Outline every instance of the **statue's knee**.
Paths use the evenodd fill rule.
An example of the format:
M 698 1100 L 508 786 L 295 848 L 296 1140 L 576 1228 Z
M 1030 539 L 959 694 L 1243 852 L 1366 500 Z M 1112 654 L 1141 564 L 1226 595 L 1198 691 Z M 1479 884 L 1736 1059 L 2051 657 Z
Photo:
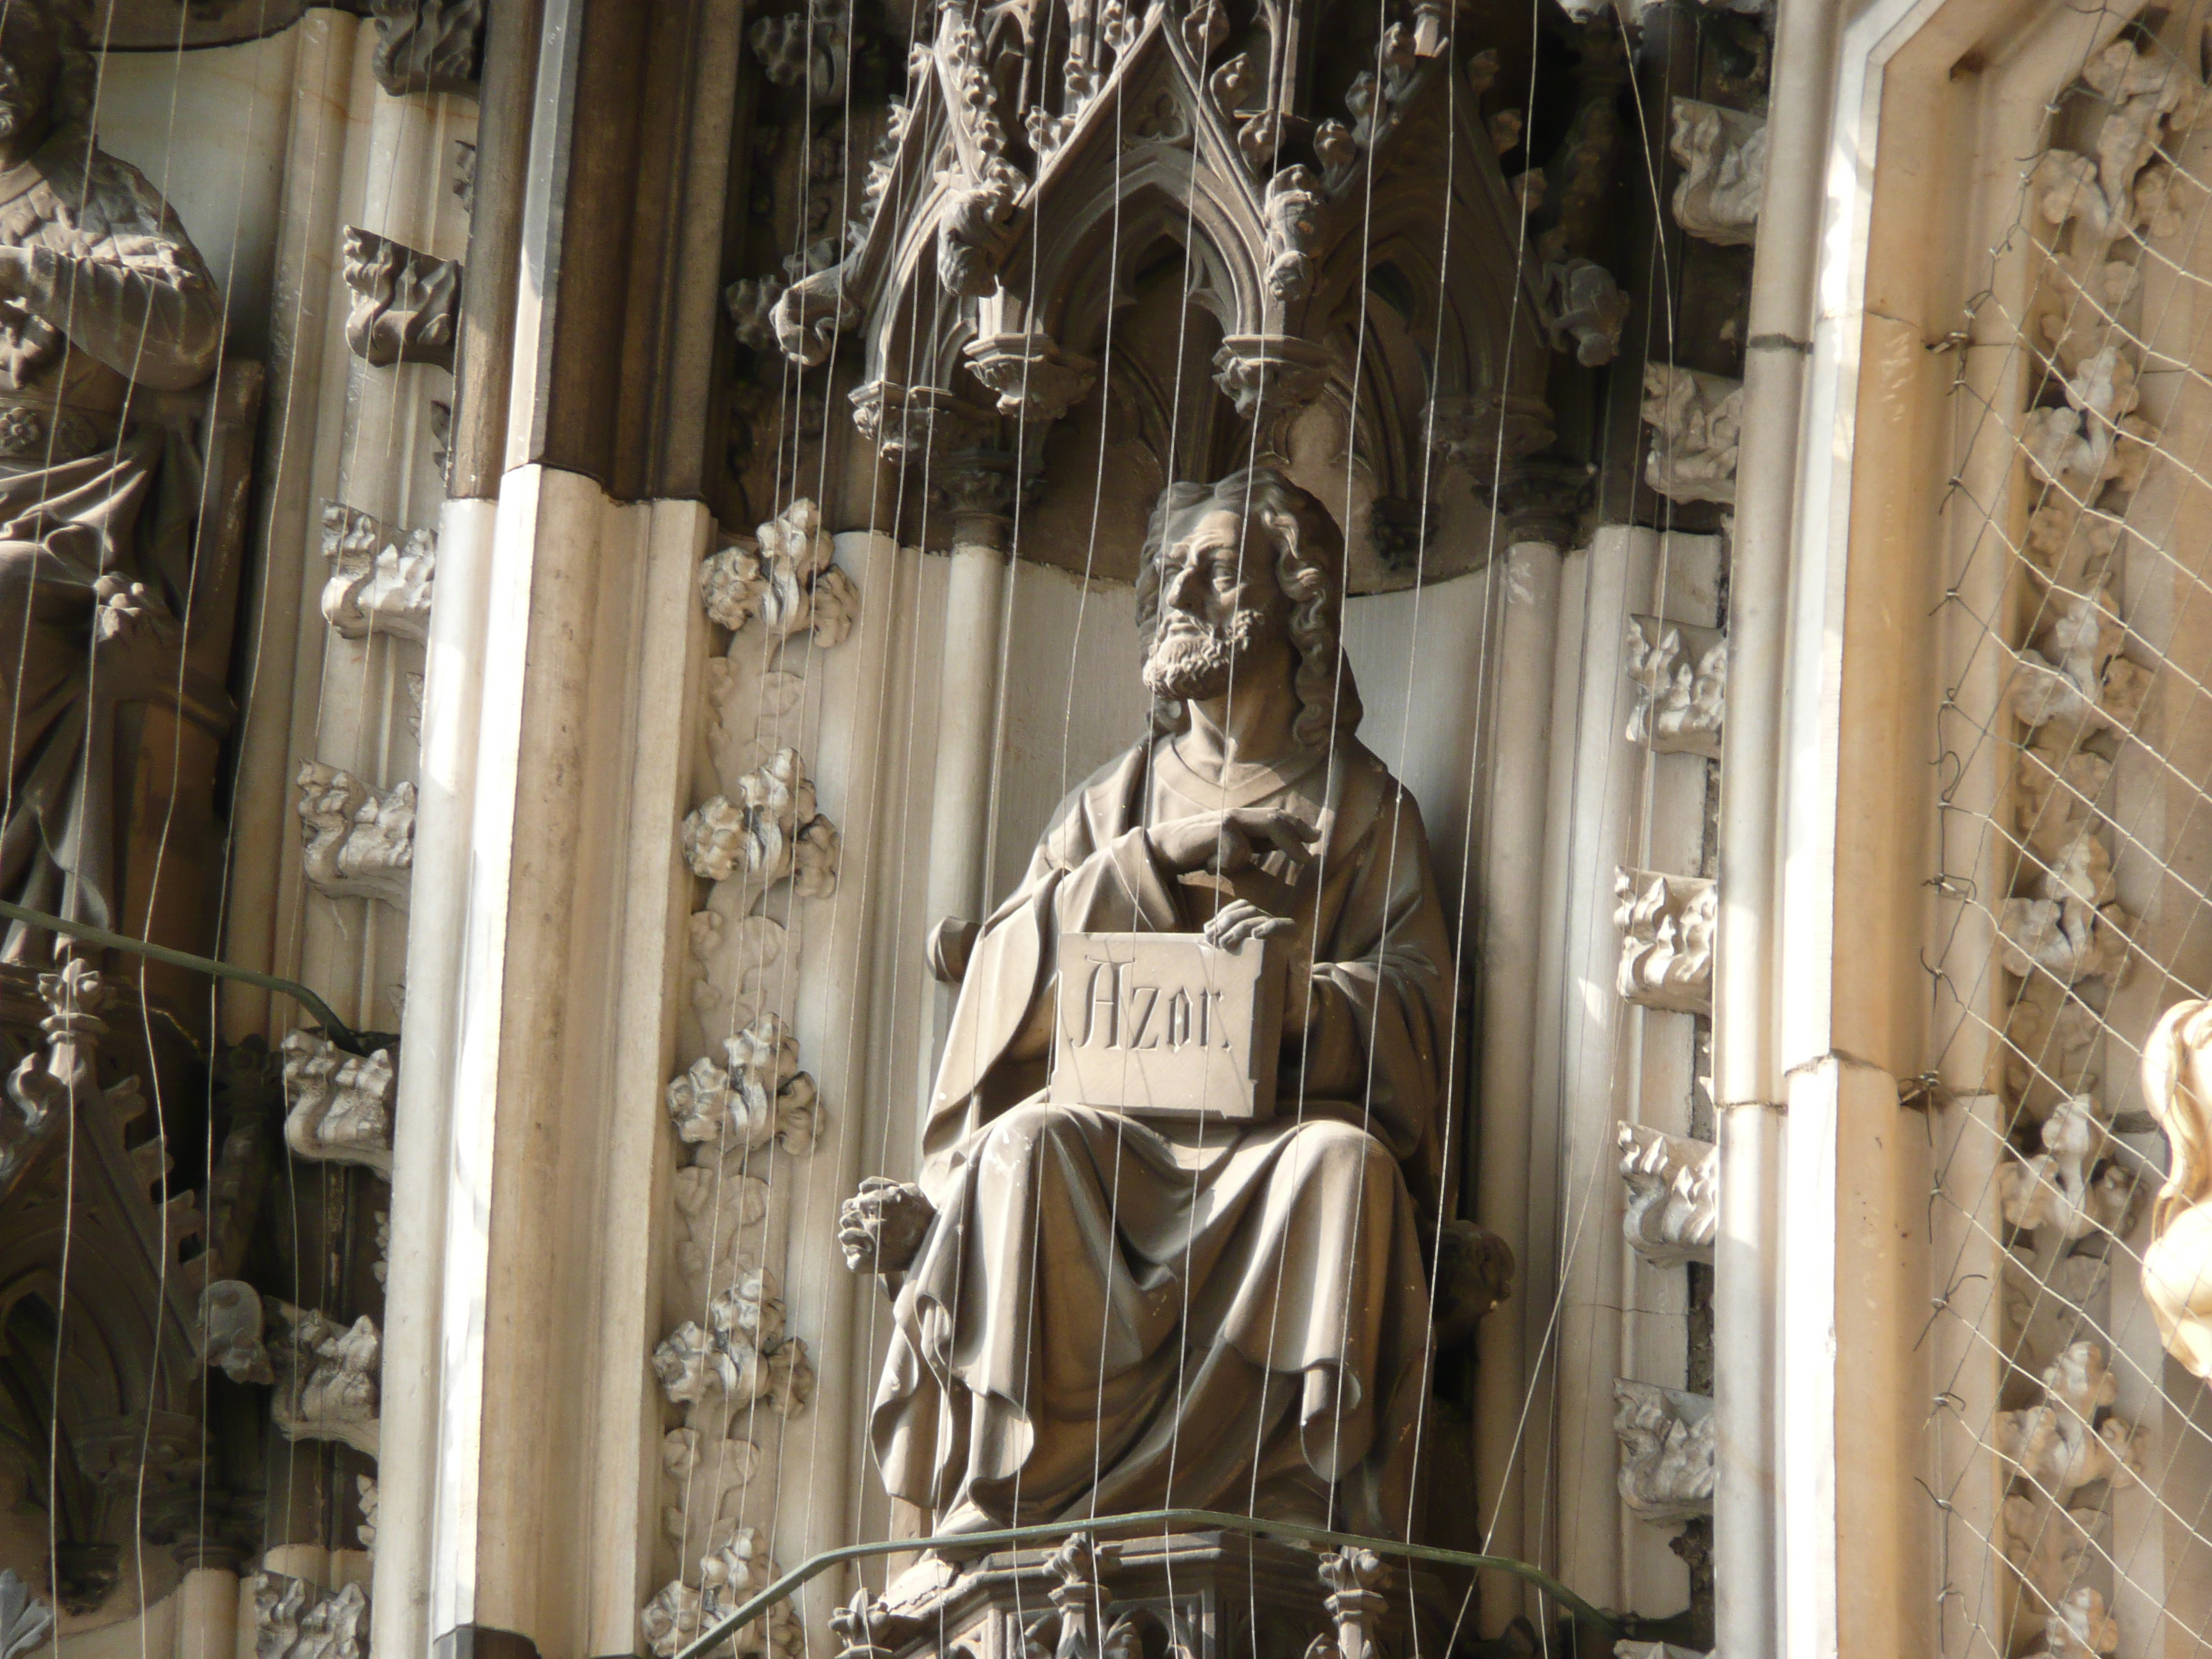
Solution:
M 1374 1178 L 1395 1169 L 1395 1159 L 1376 1138 L 1355 1124 L 1335 1119 L 1312 1119 L 1299 1124 L 1294 1133 L 1291 1164 L 1302 1178 L 1364 1180 Z
M 1039 1102 L 1014 1107 L 993 1121 L 985 1136 L 983 1155 L 1028 1157 L 1037 1146 L 1049 1143 L 1070 1128 L 1070 1118 L 1063 1109 Z

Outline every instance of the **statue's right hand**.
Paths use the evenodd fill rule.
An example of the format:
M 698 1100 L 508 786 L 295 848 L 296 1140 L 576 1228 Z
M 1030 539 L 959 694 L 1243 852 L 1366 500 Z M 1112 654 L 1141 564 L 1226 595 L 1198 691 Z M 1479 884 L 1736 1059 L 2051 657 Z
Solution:
M 1310 858 L 1320 831 L 1291 813 L 1254 807 L 1203 813 L 1154 825 L 1146 831 L 1156 857 L 1173 874 L 1186 874 L 1202 870 L 1222 875 L 1234 873 L 1269 852 L 1279 851 L 1295 863 Z
M 902 1272 L 911 1264 L 936 1213 L 933 1205 L 918 1186 L 883 1177 L 864 1177 L 855 1195 L 842 1204 L 837 1224 L 838 1239 L 849 1270 L 882 1274 Z

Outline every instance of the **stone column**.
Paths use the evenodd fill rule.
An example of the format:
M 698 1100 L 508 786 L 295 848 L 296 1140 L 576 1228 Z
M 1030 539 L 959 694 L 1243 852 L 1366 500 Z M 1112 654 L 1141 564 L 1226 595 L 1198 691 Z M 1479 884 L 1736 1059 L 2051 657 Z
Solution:
M 1528 1189 L 1536 994 L 1544 918 L 1541 899 L 1562 551 L 1572 528 L 1559 514 L 1516 514 L 1505 558 L 1484 820 L 1479 978 L 1481 997 L 1479 1154 L 1474 1176 L 1476 1219 L 1506 1240 L 1524 1270 L 1515 1289 L 1518 1301 L 1530 1299 L 1524 1268 L 1530 1259 Z M 1515 1308 L 1486 1318 L 1478 1333 L 1476 1431 L 1477 1498 L 1486 1553 L 1522 1557 L 1525 1462 L 1522 1407 L 1527 1385 L 1527 1334 Z M 1483 1633 L 1494 1636 L 1524 1607 L 1521 1580 L 1490 1573 L 1480 1591 Z
M 994 451 L 969 449 L 937 464 L 932 489 L 952 518 L 952 544 L 940 684 L 930 829 L 927 915 L 932 927 L 945 919 L 981 921 L 988 907 L 985 860 L 994 794 L 1011 544 L 1010 514 L 1016 479 L 1011 458 Z M 936 1051 L 950 1015 L 951 996 L 938 996 L 934 1036 L 924 1060 L 925 1072 L 933 1075 Z

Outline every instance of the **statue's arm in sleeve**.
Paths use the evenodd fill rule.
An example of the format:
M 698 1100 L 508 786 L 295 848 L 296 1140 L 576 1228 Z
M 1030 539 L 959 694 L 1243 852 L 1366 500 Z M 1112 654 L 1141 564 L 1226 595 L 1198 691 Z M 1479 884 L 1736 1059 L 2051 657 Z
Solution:
M 76 348 L 136 383 L 162 392 L 186 389 L 207 380 L 219 360 L 223 338 L 221 296 L 198 252 L 175 216 L 141 178 L 108 158 L 99 157 L 95 187 L 114 228 L 92 252 L 73 252 L 41 246 L 10 250 L 0 270 L 0 296 L 67 333 Z
M 1403 1157 L 1429 1136 L 1440 1103 L 1450 1028 L 1449 946 L 1423 826 L 1411 796 L 1401 793 L 1378 820 L 1359 879 L 1354 884 L 1333 939 L 1324 943 L 1303 988 L 1292 984 L 1285 1041 L 1301 1050 L 1304 1088 L 1310 1097 L 1364 1101 L 1373 1132 Z

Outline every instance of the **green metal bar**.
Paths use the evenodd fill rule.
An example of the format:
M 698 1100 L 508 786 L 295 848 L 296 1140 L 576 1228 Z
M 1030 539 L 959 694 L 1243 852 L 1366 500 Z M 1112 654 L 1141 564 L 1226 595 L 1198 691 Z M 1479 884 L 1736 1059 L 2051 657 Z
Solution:
M 1503 1571 L 1528 1582 L 1589 1623 L 1617 1638 L 1632 1635 L 1632 1622 L 1595 1607 L 1544 1571 L 1517 1559 L 1411 1544 L 1205 1510 L 1164 1509 L 1022 1526 L 942 1537 L 891 1540 L 846 1546 L 814 1554 L 679 1650 L 674 1659 L 700 1659 L 743 1626 L 831 1566 L 870 1557 L 950 1546 L 967 1551 L 978 1547 L 1060 1540 L 1076 1534 L 1121 1533 L 1177 1526 L 1212 1528 L 1368 1549 L 1375 1553 L 1443 1565 Z
M 85 923 L 71 921 L 0 900 L 0 916 L 103 946 L 144 957 L 167 963 L 289 994 L 320 1021 L 331 1041 L 351 1052 L 362 1053 L 361 1040 L 315 993 L 299 982 L 131 938 Z

